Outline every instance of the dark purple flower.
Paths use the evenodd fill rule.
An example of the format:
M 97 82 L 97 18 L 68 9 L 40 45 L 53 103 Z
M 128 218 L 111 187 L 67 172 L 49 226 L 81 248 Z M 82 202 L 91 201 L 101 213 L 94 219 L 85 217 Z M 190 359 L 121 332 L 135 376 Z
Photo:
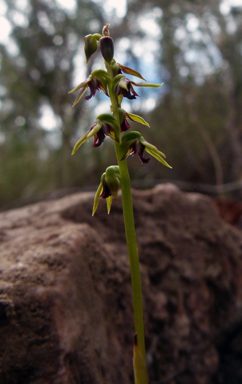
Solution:
M 123 97 L 125 97 L 131 100 L 134 99 L 136 99 L 137 95 L 139 98 L 139 96 L 135 91 L 133 87 L 133 85 L 136 85 L 136 83 L 124 77 L 119 82 L 116 87 L 116 96 L 123 95 Z
M 140 141 L 136 141 L 132 144 L 131 145 L 129 151 L 129 155 L 133 155 L 133 156 L 137 153 L 142 163 L 148 163 L 150 160 L 150 158 L 144 158 L 144 153 L 145 147 Z
M 95 96 L 97 90 L 101 90 L 108 96 L 107 90 L 104 87 L 100 81 L 95 78 L 92 78 L 91 80 L 87 82 L 87 85 L 81 89 L 77 97 L 81 94 L 86 86 L 88 87 L 89 87 L 90 92 L 91 93 L 83 98 L 86 100 L 92 99 L 90 98 L 94 96 Z
M 164 165 L 170 168 L 172 167 L 164 160 L 165 156 L 163 152 L 159 151 L 156 147 L 145 140 L 141 133 L 136 131 L 131 131 L 133 132 L 126 132 L 122 137 L 121 143 L 120 145 L 121 161 L 130 155 L 134 155 L 137 153 L 142 163 L 148 163 L 150 159 L 151 158 L 144 158 L 144 150 L 150 154 L 154 157 Z
M 81 83 L 71 91 L 68 93 L 73 93 L 77 91 L 79 91 L 75 101 L 74 102 L 73 107 L 78 103 L 88 89 L 89 87 L 90 93 L 90 94 L 84 97 L 85 100 L 89 100 L 92 97 L 96 95 L 96 91 L 99 90 L 103 91 L 107 96 L 109 96 L 108 94 L 106 80 L 105 76 L 107 76 L 106 72 L 102 70 L 97 70 L 92 72 L 92 73 L 85 81 Z
M 106 181 L 104 177 L 102 185 L 103 186 L 103 190 L 101 195 L 100 195 L 101 197 L 106 199 L 107 198 L 110 196 L 112 196 L 112 193 L 109 187 L 108 186 L 107 182 Z
M 106 136 L 114 137 L 113 136 L 114 131 L 110 124 L 104 123 L 103 123 L 101 127 L 94 135 L 94 141 L 93 146 L 95 147 L 99 147 L 103 142 L 104 141 Z M 96 122 L 90 129 L 90 132 L 98 123 Z
M 122 132 L 126 131 L 130 129 L 130 126 L 126 118 L 124 117 L 123 121 L 120 123 L 121 131 Z

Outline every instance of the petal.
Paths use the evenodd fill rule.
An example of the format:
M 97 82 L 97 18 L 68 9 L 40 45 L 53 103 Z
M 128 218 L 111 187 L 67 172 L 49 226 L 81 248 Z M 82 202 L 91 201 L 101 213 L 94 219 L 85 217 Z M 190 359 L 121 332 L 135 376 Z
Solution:
M 102 128 L 102 124 L 99 123 L 101 122 L 96 121 L 91 127 L 87 133 L 87 140 L 89 140 L 89 138 L 93 136 Z
M 129 92 L 131 91 L 127 91 L 124 89 L 122 89 L 122 95 L 130 100 L 136 99 L 136 95 L 134 93 L 133 95 Z M 137 96 L 139 96 L 138 94 Z
M 159 151 L 153 151 L 146 147 L 145 150 L 160 162 L 164 165 L 168 167 L 168 168 L 172 168 L 164 159 L 159 153 Z
M 92 214 L 93 217 L 97 209 L 99 201 L 99 199 L 102 193 L 103 189 L 103 180 L 105 176 L 105 173 L 104 173 L 101 178 L 101 181 L 99 185 L 94 198 L 94 201 Z
M 149 127 L 151 126 L 140 116 L 130 113 L 126 113 L 127 117 L 133 121 L 140 123 Z
M 88 133 L 90 132 L 87 132 L 78 140 L 73 149 L 72 154 L 73 155 L 77 150 L 87 139 Z
M 138 152 L 137 152 L 140 159 L 142 163 L 148 163 L 150 160 L 150 158 L 144 158 L 144 154 L 145 146 L 143 144 L 139 143 L 139 148 Z
M 73 107 L 78 103 L 87 90 L 88 88 L 87 84 L 84 88 L 82 88 L 78 95 L 73 104 Z
M 103 190 L 101 196 L 101 197 L 106 199 L 107 198 L 110 196 L 112 196 L 111 192 L 106 182 L 105 177 L 103 180 Z M 106 176 L 106 173 L 105 174 Z
M 69 91 L 69 94 L 74 93 L 80 89 L 81 88 L 83 88 L 87 86 L 88 80 L 89 79 L 86 80 L 78 85 L 78 86 L 73 89 L 74 90 Z
M 107 208 L 108 215 L 110 213 L 112 202 L 112 196 L 108 196 L 110 197 L 106 198 Z
M 160 87 L 165 83 L 160 84 L 148 83 L 135 83 L 133 82 L 131 83 L 137 86 L 144 87 Z
M 138 96 L 139 98 L 139 96 L 135 91 L 132 85 L 131 84 L 130 82 L 130 88 L 129 86 L 131 93 L 132 91 L 133 95 Z
M 124 118 L 123 122 L 121 124 L 121 132 L 122 132 L 126 131 L 130 129 L 130 126 L 126 119 Z
M 94 136 L 94 141 L 93 145 L 94 147 L 98 147 L 102 144 L 105 139 L 105 134 L 103 129 L 101 128 Z

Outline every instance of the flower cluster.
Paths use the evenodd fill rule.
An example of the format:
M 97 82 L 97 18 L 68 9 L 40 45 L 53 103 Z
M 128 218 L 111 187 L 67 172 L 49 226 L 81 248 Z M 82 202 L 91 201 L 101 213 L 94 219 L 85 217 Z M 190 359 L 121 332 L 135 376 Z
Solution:
M 80 101 L 83 96 L 86 101 L 95 96 L 97 91 L 102 91 L 105 95 L 111 99 L 111 106 L 112 114 L 105 113 L 98 116 L 88 131 L 79 139 L 75 145 L 72 153 L 74 154 L 79 147 L 93 136 L 94 138 L 93 147 L 99 147 L 107 136 L 115 140 L 119 147 L 118 151 L 121 162 L 129 155 L 138 155 L 142 163 L 148 163 L 150 158 L 144 158 L 144 151 L 149 153 L 164 165 L 171 168 L 168 163 L 164 160 L 165 155 L 153 145 L 147 142 L 139 132 L 130 130 L 129 120 L 140 123 L 149 127 L 149 124 L 140 116 L 125 111 L 121 106 L 123 98 L 131 100 L 135 99 L 139 96 L 134 87 L 160 87 L 162 84 L 147 83 L 140 73 L 133 69 L 116 62 L 113 57 L 114 55 L 114 43 L 109 32 L 109 23 L 102 29 L 102 35 L 97 33 L 85 36 L 85 54 L 87 63 L 90 58 L 97 50 L 99 46 L 107 70 L 94 70 L 86 80 L 73 89 L 70 93 L 79 92 L 74 102 L 73 107 Z M 117 199 L 117 192 L 120 186 L 120 178 L 118 166 L 113 166 L 108 168 L 102 176 L 100 185 L 96 193 L 93 211 L 95 213 L 97 206 L 97 200 L 100 197 L 107 199 L 108 209 L 109 213 L 113 196 Z M 135 82 L 126 77 L 127 73 L 145 81 L 141 83 Z M 86 96 L 84 96 L 88 89 L 90 93 Z

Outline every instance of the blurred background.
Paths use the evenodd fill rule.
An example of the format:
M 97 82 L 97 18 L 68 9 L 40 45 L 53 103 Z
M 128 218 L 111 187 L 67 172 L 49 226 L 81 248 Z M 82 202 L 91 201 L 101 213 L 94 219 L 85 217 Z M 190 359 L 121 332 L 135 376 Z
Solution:
M 89 101 L 82 101 L 73 109 L 72 104 L 76 95 L 67 94 L 71 89 L 86 78 L 93 69 L 104 67 L 98 51 L 86 66 L 83 49 L 83 37 L 87 34 L 101 32 L 103 26 L 109 21 L 111 34 L 115 41 L 115 59 L 122 64 L 130 66 L 139 71 L 150 82 L 165 83 L 160 89 L 136 89 L 141 97 L 122 104 L 127 111 L 142 115 L 150 124 L 151 129 L 134 123 L 131 129 L 140 130 L 146 139 L 154 144 L 167 155 L 167 160 L 173 169 L 167 169 L 153 159 L 147 165 L 141 165 L 137 157 L 128 157 L 133 186 L 137 188 L 149 188 L 160 182 L 172 181 L 183 189 L 215 195 L 221 194 L 240 198 L 242 186 L 242 0 L 149 0 L 116 1 L 106 0 L 0 0 L 0 211 L 40 200 L 57 197 L 78 191 L 95 189 L 106 167 L 116 163 L 112 141 L 108 137 L 100 148 L 93 148 L 92 141 L 84 144 L 73 157 L 71 151 L 76 141 L 93 123 L 97 114 L 109 112 L 109 101 L 106 95 L 100 93 Z

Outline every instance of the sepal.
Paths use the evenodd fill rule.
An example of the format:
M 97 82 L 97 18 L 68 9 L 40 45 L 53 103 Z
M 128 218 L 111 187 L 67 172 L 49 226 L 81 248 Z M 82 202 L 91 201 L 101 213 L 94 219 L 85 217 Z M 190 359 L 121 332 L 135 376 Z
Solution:
M 151 87 L 155 88 L 163 86 L 164 83 L 159 84 L 151 83 L 147 83 L 141 82 L 143 83 L 137 83 L 134 85 L 141 87 Z
M 137 71 L 129 67 L 122 65 L 119 63 L 117 63 L 121 71 L 127 74 L 137 77 L 146 81 L 142 75 Z

